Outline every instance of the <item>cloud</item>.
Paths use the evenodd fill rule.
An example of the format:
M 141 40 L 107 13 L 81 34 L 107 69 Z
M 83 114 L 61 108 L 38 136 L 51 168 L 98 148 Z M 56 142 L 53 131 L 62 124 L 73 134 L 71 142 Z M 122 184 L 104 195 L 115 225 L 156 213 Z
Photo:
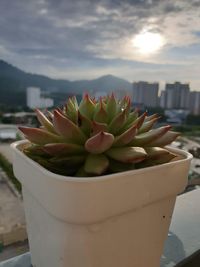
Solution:
M 166 80 L 176 76 L 172 71 L 178 68 L 182 74 L 176 77 L 181 78 L 191 65 L 199 66 L 200 38 L 199 30 L 200 26 L 199 13 L 200 9 L 199 0 L 170 0 L 166 1 L 160 0 L 75 0 L 29 0 L 0 0 L 0 57 L 28 71 L 41 73 L 52 76 L 67 77 L 88 78 L 112 72 L 116 74 L 122 73 L 125 78 L 132 80 L 133 72 L 142 77 L 150 79 L 156 77 L 156 72 Z M 132 41 L 135 36 L 145 30 L 161 34 L 165 41 L 163 48 L 155 54 L 149 55 L 141 55 L 133 46 Z M 198 80 L 198 71 L 195 67 L 196 74 L 191 74 L 191 79 Z

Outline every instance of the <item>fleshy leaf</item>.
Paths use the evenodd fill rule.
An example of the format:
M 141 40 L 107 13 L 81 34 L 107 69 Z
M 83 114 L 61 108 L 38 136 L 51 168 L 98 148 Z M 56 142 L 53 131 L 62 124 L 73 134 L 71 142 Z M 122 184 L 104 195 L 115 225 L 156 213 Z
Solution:
M 53 113 L 47 110 L 48 117 L 52 122 L 53 118 Z
M 82 131 L 79 129 L 77 125 L 76 125 L 66 117 L 61 114 L 57 111 L 55 109 L 54 114 L 54 116 L 53 123 L 56 131 L 66 139 L 66 141 L 79 144 L 83 144 L 85 142 L 86 138 Z
M 81 166 L 78 170 L 75 175 L 77 177 L 87 177 L 90 175 L 84 170 L 84 166 Z
M 85 94 L 85 95 L 82 100 L 79 106 L 79 110 L 81 114 L 89 119 L 93 119 L 94 109 L 95 111 L 95 105 L 94 103 L 90 98 L 88 94 Z
M 42 125 L 43 125 L 46 130 L 55 134 L 56 133 L 54 129 L 53 125 L 45 115 L 38 109 L 35 110 L 35 111 L 38 119 L 41 124 Z
M 100 123 L 93 121 L 92 124 L 92 135 L 95 135 L 100 132 L 107 132 L 108 130 L 108 125 L 104 123 Z
M 134 163 L 139 162 L 145 159 L 147 155 L 147 154 L 143 148 L 139 147 L 115 147 L 117 148 L 112 148 L 105 153 L 111 158 L 118 161 L 126 163 Z
M 99 154 L 104 152 L 109 149 L 112 145 L 114 141 L 114 136 L 112 134 L 105 132 L 100 132 L 98 133 L 87 140 L 85 144 L 85 149 L 89 152 L 93 154 Z
M 124 124 L 126 120 L 126 114 L 125 110 L 121 112 L 114 117 L 110 124 L 108 129 L 110 130 L 108 131 L 115 135 L 116 134 L 118 133 L 120 128 L 123 127 Z
M 132 124 L 138 117 L 138 110 L 134 110 L 134 111 L 130 113 L 128 117 L 126 122 L 126 126 Z
M 154 140 L 147 145 L 150 147 L 158 146 L 162 147 L 172 143 L 180 134 L 181 133 L 170 131 L 169 131 L 162 136 Z
M 165 149 L 159 148 L 160 147 L 156 147 L 154 148 L 145 148 L 146 152 L 148 153 L 148 157 L 142 162 L 138 164 L 137 163 L 137 168 L 140 167 L 138 168 L 148 167 L 160 164 L 168 163 L 169 162 L 174 158 L 176 157 L 176 155 Z
M 43 148 L 43 150 L 51 155 L 55 156 L 59 156 L 74 155 L 81 154 L 85 152 L 84 148 L 85 147 L 74 144 L 68 143 L 52 143 L 50 144 L 46 144 Z
M 123 146 L 131 142 L 135 136 L 137 132 L 137 125 L 134 125 L 132 126 L 126 131 L 120 135 L 116 137 L 115 136 L 115 140 L 113 146 Z
M 79 165 L 78 166 L 84 162 L 85 158 L 85 156 L 81 155 L 77 156 L 79 155 L 73 155 L 71 156 L 61 157 L 57 156 L 59 157 L 54 157 L 49 160 L 50 162 L 55 164 L 58 165 L 62 166 L 63 165 L 67 167 L 67 166 L 70 167 L 75 165 Z
M 76 125 L 78 121 L 78 105 L 75 103 L 77 103 L 76 98 L 69 98 L 66 105 L 66 113 L 68 117 L 71 121 L 72 120 Z
M 165 126 L 155 129 L 154 129 L 146 133 L 143 133 L 139 135 L 135 136 L 135 137 L 131 143 L 130 141 L 130 145 L 135 146 L 146 146 L 158 138 L 164 135 L 170 128 L 171 130 L 171 126 L 167 125 L 169 126 Z
M 109 161 L 107 157 L 105 155 L 101 154 L 97 155 L 93 155 L 89 154 L 86 159 L 84 167 L 85 172 L 90 174 L 99 175 L 103 174 L 107 169 L 109 165 Z
M 152 128 L 156 122 L 157 122 L 158 118 L 154 118 L 154 119 L 148 121 L 143 123 L 143 124 L 139 130 L 138 133 L 139 134 L 147 132 L 152 129 Z
M 148 116 L 145 118 L 145 122 L 149 121 L 153 119 L 161 117 L 157 114 L 153 114 L 153 115 Z
M 130 107 L 131 103 L 130 98 L 129 96 L 124 96 L 124 97 L 121 102 L 120 105 L 120 109 L 121 111 L 125 110 L 127 115 L 128 115 L 130 111 Z
M 134 124 L 137 125 L 137 129 L 139 129 L 142 125 L 144 121 L 147 114 L 145 111 L 144 113 L 135 120 Z
M 108 96 L 107 104 L 107 108 L 106 111 L 107 109 L 108 118 L 108 122 L 111 122 L 112 118 L 116 115 L 117 109 L 117 105 L 115 97 L 113 93 L 112 94 L 111 96 Z
M 43 146 L 39 145 L 30 145 L 26 147 L 23 150 L 24 153 L 28 155 L 31 154 L 36 156 L 49 157 L 49 155 L 43 150 Z
M 77 96 L 73 96 L 71 99 L 71 100 L 73 103 L 75 109 L 78 110 L 78 103 L 76 97 Z
M 85 135 L 90 136 L 92 125 L 92 124 L 91 120 L 86 117 L 79 112 L 78 111 L 78 115 L 79 127 L 81 130 Z
M 102 123 L 106 123 L 108 118 L 108 115 L 103 105 L 103 101 L 104 100 L 100 99 L 100 105 L 96 112 L 95 112 L 94 116 L 94 120 L 97 122 Z
M 35 144 L 42 145 L 50 143 L 55 143 L 64 141 L 63 140 L 63 138 L 59 136 L 49 132 L 43 129 L 36 128 L 22 127 L 22 125 L 19 129 L 24 135 L 28 140 Z
M 152 158 L 150 159 L 154 159 L 162 157 L 162 156 L 171 153 L 166 149 L 158 147 L 146 147 L 145 150 L 146 151 L 148 156 L 147 155 L 147 159 Z

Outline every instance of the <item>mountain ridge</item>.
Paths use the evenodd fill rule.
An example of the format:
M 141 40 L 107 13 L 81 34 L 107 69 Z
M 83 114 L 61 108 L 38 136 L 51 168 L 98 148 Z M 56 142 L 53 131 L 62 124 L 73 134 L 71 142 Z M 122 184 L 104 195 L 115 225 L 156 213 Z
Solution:
M 0 103 L 7 104 L 14 104 L 25 105 L 25 93 L 27 87 L 32 86 L 41 88 L 41 90 L 51 92 L 56 92 L 65 94 L 81 94 L 84 90 L 88 91 L 93 90 L 102 92 L 113 91 L 117 89 L 127 90 L 131 90 L 132 86 L 131 83 L 124 79 L 115 76 L 111 74 L 109 74 L 93 79 L 77 80 L 73 81 L 62 79 L 54 79 L 44 75 L 29 73 L 24 71 L 1 59 L 0 60 Z M 21 97 L 20 99 L 19 94 Z

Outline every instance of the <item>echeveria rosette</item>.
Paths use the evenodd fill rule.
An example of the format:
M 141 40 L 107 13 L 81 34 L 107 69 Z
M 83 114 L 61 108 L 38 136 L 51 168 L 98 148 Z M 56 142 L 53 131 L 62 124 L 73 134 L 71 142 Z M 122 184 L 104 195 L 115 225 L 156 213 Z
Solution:
M 157 128 L 153 128 L 160 117 L 156 114 L 148 116 L 146 112 L 139 116 L 137 109 L 131 112 L 131 107 L 130 98 L 126 96 L 121 100 L 116 99 L 114 94 L 96 100 L 85 94 L 79 105 L 75 97 L 69 98 L 63 109 L 58 108 L 51 112 L 47 111 L 45 114 L 37 109 L 36 112 L 38 120 L 41 124 L 41 128 L 18 127 L 30 142 L 24 150 L 25 154 L 52 172 L 64 175 L 77 176 L 94 176 L 129 170 L 166 163 L 173 159 L 176 156 L 169 151 L 164 147 L 176 139 L 179 134 L 172 131 L 169 125 Z

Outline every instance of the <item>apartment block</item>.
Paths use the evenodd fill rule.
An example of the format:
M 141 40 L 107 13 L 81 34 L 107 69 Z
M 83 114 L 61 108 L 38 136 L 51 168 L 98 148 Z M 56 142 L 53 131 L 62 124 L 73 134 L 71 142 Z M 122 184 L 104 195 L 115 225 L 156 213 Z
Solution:
M 142 104 L 146 107 L 157 107 L 158 105 L 158 96 L 159 84 L 157 83 L 151 83 L 143 81 L 138 81 L 140 82 L 134 82 L 133 85 L 133 103 L 136 104 Z
M 161 107 L 169 109 L 189 109 L 190 100 L 189 102 L 190 94 L 190 89 L 189 84 L 183 84 L 179 82 L 174 82 L 176 83 L 167 83 L 165 88 L 165 92 L 161 94 L 161 96 L 160 103 Z
M 190 96 L 189 107 L 190 112 L 195 115 L 200 115 L 200 92 L 198 91 L 199 92 L 195 91 L 191 91 L 193 92 L 190 92 Z
M 54 104 L 53 99 L 49 98 L 45 98 L 41 97 L 41 92 L 40 88 L 34 87 L 28 87 L 26 92 L 27 104 L 28 107 L 33 109 L 36 108 L 45 108 L 52 107 Z

